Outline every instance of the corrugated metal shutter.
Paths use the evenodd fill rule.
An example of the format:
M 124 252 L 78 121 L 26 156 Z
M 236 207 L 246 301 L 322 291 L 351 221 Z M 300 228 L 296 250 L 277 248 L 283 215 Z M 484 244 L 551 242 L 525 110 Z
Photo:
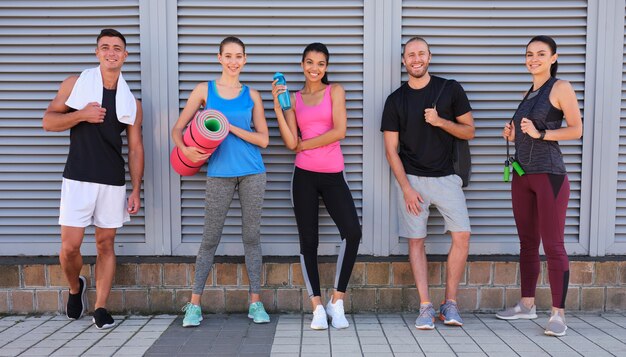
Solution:
M 242 82 L 261 92 L 270 129 L 270 145 L 263 153 L 268 179 L 261 229 L 265 255 L 298 254 L 298 237 L 290 199 L 290 183 L 292 174 L 294 155 L 285 148 L 278 131 L 271 99 L 271 79 L 274 72 L 282 70 L 292 90 L 300 88 L 303 80 L 300 64 L 302 50 L 310 42 L 323 42 L 329 47 L 330 55 L 329 79 L 343 85 L 346 90 L 348 114 L 348 134 L 341 144 L 346 160 L 347 177 L 360 215 L 362 198 L 363 36 L 363 1 L 318 1 L 313 4 L 295 1 L 252 2 L 248 1 L 187 1 L 179 1 L 178 18 L 179 97 L 181 111 L 194 86 L 199 82 L 217 78 L 222 71 L 216 57 L 220 41 L 227 35 L 239 36 L 246 45 L 248 61 L 241 78 Z M 199 174 L 190 178 L 182 178 L 180 191 L 182 220 L 181 237 L 173 237 L 175 254 L 196 254 L 197 244 L 201 239 L 204 213 L 205 169 Z M 222 242 L 217 254 L 242 254 L 240 203 L 235 199 L 226 221 Z M 321 210 L 320 229 L 320 254 L 336 254 L 336 245 L 339 241 L 337 229 L 326 212 Z
M 98 65 L 94 52 L 96 37 L 102 28 L 111 27 L 118 29 L 126 36 L 130 55 L 124 69 L 125 76 L 136 96 L 140 98 L 139 33 L 139 0 L 116 0 L 104 2 L 66 1 L 2 1 L 0 5 L 0 254 L 54 254 L 58 251 L 60 230 L 57 223 L 62 173 L 69 145 L 69 131 L 58 133 L 45 133 L 41 127 L 43 113 L 64 79 L 69 75 L 80 73 L 83 69 Z M 128 225 L 119 231 L 117 243 L 145 242 L 143 209 Z M 93 245 L 87 245 L 85 253 L 93 253 Z M 93 241 L 91 229 L 85 242 Z
M 626 247 L 626 25 L 624 31 L 623 69 L 622 76 L 621 108 L 620 123 L 620 138 L 618 164 L 618 174 L 616 212 L 616 221 L 614 243 L 620 243 L 620 246 Z M 615 254 L 624 253 L 624 250 L 616 251 L 617 246 L 613 246 L 611 250 L 607 250 L 606 254 Z
M 470 186 L 465 189 L 472 227 L 472 252 L 477 253 L 515 253 L 518 249 L 518 239 L 511 208 L 510 184 L 502 182 L 503 163 L 505 159 L 505 143 L 501 136 L 502 127 L 510 119 L 522 96 L 532 81 L 524 65 L 524 48 L 531 37 L 542 34 L 550 35 L 557 41 L 559 56 L 559 77 L 570 81 L 574 87 L 581 105 L 583 100 L 587 14 L 587 1 L 411 1 L 405 0 L 402 11 L 402 42 L 415 35 L 423 36 L 430 43 L 433 56 L 430 68 L 431 73 L 458 80 L 464 87 L 472 104 L 476 127 L 476 138 L 471 142 L 473 174 Z M 582 140 L 561 142 L 571 185 L 571 193 L 565 231 L 566 242 L 579 242 L 579 225 L 582 149 Z M 434 242 L 450 242 L 441 234 L 444 220 L 437 214 L 431 221 L 428 232 Z M 441 253 L 447 252 L 447 245 L 442 247 Z M 585 253 L 580 251 L 567 250 L 571 253 Z M 403 73 L 403 81 L 407 79 Z

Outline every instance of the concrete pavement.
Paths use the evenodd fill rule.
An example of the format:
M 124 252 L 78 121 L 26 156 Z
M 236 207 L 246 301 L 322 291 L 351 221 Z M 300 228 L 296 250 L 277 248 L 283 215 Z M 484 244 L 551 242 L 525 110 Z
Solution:
M 462 314 L 466 324 L 461 328 L 446 326 L 437 320 L 435 331 L 417 331 L 413 325 L 416 314 L 407 313 L 349 314 L 350 328 L 341 330 L 332 328 L 324 331 L 314 331 L 309 328 L 311 314 L 273 314 L 271 324 L 255 325 L 243 314 L 205 315 L 205 319 L 199 328 L 181 328 L 182 317 L 169 315 L 151 316 L 115 316 L 118 326 L 109 330 L 96 330 L 88 316 L 76 321 L 70 321 L 64 316 L 0 316 L 0 356 L 273 356 L 277 357 L 296 356 L 339 356 L 343 357 L 362 356 L 525 356 L 626 356 L 626 313 L 580 313 L 567 315 L 568 335 L 561 338 L 545 336 L 542 331 L 549 315 L 542 313 L 537 320 L 502 321 L 489 314 Z

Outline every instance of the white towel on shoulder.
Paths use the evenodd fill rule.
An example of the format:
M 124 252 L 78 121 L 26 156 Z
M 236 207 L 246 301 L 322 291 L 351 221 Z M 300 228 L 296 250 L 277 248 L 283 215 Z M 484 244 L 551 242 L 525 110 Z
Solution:
M 65 104 L 70 107 L 79 110 L 83 109 L 89 102 L 97 102 L 102 105 L 103 84 L 100 66 L 97 67 L 84 70 L 80 75 L 75 84 L 70 95 Z M 115 99 L 117 116 L 119 122 L 130 125 L 134 124 L 136 118 L 137 108 L 135 98 L 120 71 L 117 86 L 116 97 Z

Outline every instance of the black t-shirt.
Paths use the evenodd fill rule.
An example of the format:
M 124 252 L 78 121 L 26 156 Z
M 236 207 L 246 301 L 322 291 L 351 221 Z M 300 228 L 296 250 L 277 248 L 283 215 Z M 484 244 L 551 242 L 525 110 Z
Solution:
M 126 129 L 127 125 L 119 122 L 117 118 L 115 100 L 116 90 L 109 90 L 103 87 L 102 107 L 106 109 L 104 122 L 99 124 L 81 122 L 70 129 L 70 148 L 63 176 L 65 178 L 78 181 L 89 182 L 118 186 L 125 186 L 125 163 L 122 153 L 122 140 L 121 133 Z
M 388 96 L 384 108 L 380 131 L 392 131 L 399 132 L 399 156 L 402 162 L 406 173 L 414 176 L 439 177 L 446 176 L 454 173 L 452 155 L 454 137 L 443 130 L 425 122 L 424 114 L 425 108 L 432 108 L 435 100 L 446 80 L 432 75 L 430 81 L 423 89 L 414 90 L 406 83 Z M 449 80 L 438 100 L 436 109 L 440 117 L 455 122 L 456 118 L 471 111 L 470 103 L 461 85 L 453 80 Z

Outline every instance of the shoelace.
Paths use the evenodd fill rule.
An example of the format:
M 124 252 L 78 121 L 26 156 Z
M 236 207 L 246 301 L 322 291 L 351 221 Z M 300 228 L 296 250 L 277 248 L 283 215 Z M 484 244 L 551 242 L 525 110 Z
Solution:
M 433 306 L 425 306 L 427 307 L 420 308 L 420 313 L 418 317 L 428 316 L 429 317 L 434 317 L 434 311 L 430 308 Z
M 456 304 L 451 303 L 449 304 L 445 304 L 443 310 L 446 315 L 452 310 L 453 313 L 458 313 L 458 309 L 456 305 Z
M 313 315 L 316 316 L 321 315 L 325 315 L 326 313 L 326 311 L 322 309 L 316 309 L 313 311 Z
M 565 323 L 563 318 L 558 314 L 554 314 L 550 316 L 549 322 L 550 322 L 554 320 L 558 321 L 564 324 Z
M 188 303 L 181 308 L 181 311 L 186 312 L 190 309 L 193 308 L 193 304 L 192 304 L 188 302 Z

